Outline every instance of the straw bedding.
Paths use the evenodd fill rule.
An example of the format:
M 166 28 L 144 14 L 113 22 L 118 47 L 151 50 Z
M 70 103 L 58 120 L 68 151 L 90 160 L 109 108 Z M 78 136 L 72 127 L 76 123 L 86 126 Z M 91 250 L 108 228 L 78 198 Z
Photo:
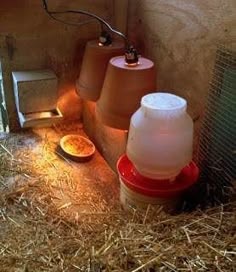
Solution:
M 146 211 L 141 212 L 134 210 L 126 212 L 120 208 L 118 198 L 118 184 L 116 176 L 108 167 L 99 154 L 95 154 L 93 160 L 84 164 L 73 163 L 62 157 L 57 147 L 58 140 L 67 132 L 65 127 L 56 127 L 50 130 L 41 130 L 13 135 L 1 135 L 0 142 L 0 271 L 89 271 L 93 272 L 106 271 L 219 271 L 236 271 L 236 203 L 230 203 L 205 210 L 199 210 L 189 213 L 182 213 L 178 215 L 166 215 L 161 208 L 148 207 Z M 81 127 L 77 128 L 76 133 L 84 134 Z

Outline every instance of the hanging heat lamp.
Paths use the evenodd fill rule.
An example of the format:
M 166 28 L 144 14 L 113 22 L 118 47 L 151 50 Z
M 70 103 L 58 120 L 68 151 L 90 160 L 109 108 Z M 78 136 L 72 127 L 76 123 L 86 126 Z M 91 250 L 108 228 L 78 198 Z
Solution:
M 154 64 L 151 60 L 141 57 L 137 58 L 134 55 L 132 59 L 132 51 L 130 54 L 126 54 L 126 58 L 122 56 L 115 57 L 110 60 L 107 70 L 101 94 L 96 107 L 96 112 L 98 117 L 104 124 L 114 128 L 128 130 L 131 116 L 139 107 L 141 98 L 146 94 L 155 91 L 156 87 L 156 73 L 154 68 Z
M 86 46 L 84 57 L 79 78 L 77 82 L 77 89 L 78 93 L 83 99 L 91 101 L 98 101 L 96 109 L 97 116 L 104 124 L 115 128 L 128 130 L 131 115 L 138 109 L 141 98 L 146 94 L 155 91 L 156 87 L 156 75 L 153 62 L 143 57 L 139 57 L 136 50 L 130 43 L 124 34 L 114 29 L 103 19 L 96 15 L 86 11 L 80 10 L 54 11 L 48 11 L 46 0 L 43 0 L 45 10 L 54 20 L 63 21 L 56 18 L 55 15 L 70 13 L 77 13 L 89 16 L 97 20 L 101 23 L 103 31 L 98 41 L 89 41 Z M 122 42 L 114 42 L 108 32 L 118 35 L 124 40 L 124 44 Z M 126 47 L 124 55 L 124 45 Z M 74 23 L 69 24 L 74 25 Z
M 80 73 L 79 78 L 76 84 L 77 91 L 81 98 L 91 101 L 96 101 L 99 99 L 105 76 L 107 65 L 112 57 L 119 55 L 124 54 L 125 48 L 123 43 L 118 41 L 114 41 L 110 44 L 104 45 L 96 40 L 87 42 Z
M 98 16 L 92 13 L 82 10 L 48 11 L 47 0 L 42 0 L 45 10 L 50 17 L 55 20 L 69 25 L 76 26 L 80 26 L 91 21 L 87 21 L 79 23 L 70 22 L 59 19 L 55 16 L 69 13 L 85 15 L 97 20 L 101 25 L 102 30 L 100 36 L 97 40 L 88 41 L 86 45 L 85 52 L 83 58 L 80 74 L 78 79 L 76 83 L 77 92 L 80 97 L 86 100 L 93 101 L 97 101 L 99 97 L 102 88 L 107 66 L 110 59 L 115 56 L 122 55 L 125 53 L 125 44 L 127 43 L 127 39 L 125 35 L 118 31 L 112 28 L 105 20 Z M 111 32 L 121 37 L 125 42 L 115 41 L 114 42 L 109 32 Z

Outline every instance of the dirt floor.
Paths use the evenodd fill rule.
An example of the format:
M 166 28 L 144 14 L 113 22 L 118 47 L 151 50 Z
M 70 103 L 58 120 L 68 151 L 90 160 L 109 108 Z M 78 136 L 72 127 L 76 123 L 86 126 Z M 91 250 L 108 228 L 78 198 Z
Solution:
M 52 128 L 31 130 L 16 134 L 0 134 L 0 272 L 9 271 L 16 272 L 31 271 L 89 271 L 93 272 L 106 271 L 150 271 L 236 271 L 236 203 L 230 203 L 206 210 L 197 210 L 193 212 L 176 215 L 169 215 L 164 213 L 161 208 L 148 207 L 146 211 L 141 212 L 134 210 L 127 212 L 120 207 L 119 200 L 119 187 L 117 175 L 110 168 L 97 151 L 91 161 L 84 163 L 71 162 L 61 154 L 58 144 L 61 137 L 67 134 L 73 133 L 84 135 L 82 123 L 56 125 Z

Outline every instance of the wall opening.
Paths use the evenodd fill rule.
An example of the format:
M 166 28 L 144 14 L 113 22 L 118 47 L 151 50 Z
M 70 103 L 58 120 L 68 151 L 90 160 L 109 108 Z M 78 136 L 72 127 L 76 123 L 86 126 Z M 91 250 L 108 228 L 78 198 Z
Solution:
M 3 132 L 9 132 L 8 119 L 8 117 L 6 107 L 4 91 L 3 75 L 2 71 L 1 59 L 0 62 L 0 133 Z

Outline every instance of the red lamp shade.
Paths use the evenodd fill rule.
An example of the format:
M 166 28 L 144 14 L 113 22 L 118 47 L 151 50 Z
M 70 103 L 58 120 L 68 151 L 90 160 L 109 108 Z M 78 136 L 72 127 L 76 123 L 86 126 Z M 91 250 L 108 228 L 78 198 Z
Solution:
M 77 90 L 81 98 L 86 100 L 95 101 L 99 98 L 103 83 L 108 63 L 111 58 L 119 55 L 124 54 L 124 44 L 120 42 L 116 42 L 114 41 L 111 45 L 107 46 L 100 46 L 97 40 L 93 40 L 88 42 L 86 46 L 85 53 L 83 59 L 81 70 L 79 78 L 77 82 Z
M 155 91 L 156 87 L 156 72 L 154 68 L 154 64 L 152 61 L 142 57 L 139 58 L 139 64 L 135 66 L 129 66 L 126 64 L 123 56 L 119 56 L 111 59 L 108 66 L 100 98 L 97 103 L 96 112 L 98 117 L 104 124 L 115 128 L 127 130 L 129 127 L 131 115 L 139 108 L 140 104 L 141 98 L 148 93 Z

